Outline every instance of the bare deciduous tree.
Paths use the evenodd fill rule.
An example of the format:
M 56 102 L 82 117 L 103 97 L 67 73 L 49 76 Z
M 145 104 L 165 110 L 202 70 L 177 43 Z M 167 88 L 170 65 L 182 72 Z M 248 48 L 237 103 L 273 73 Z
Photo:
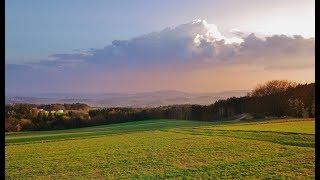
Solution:
M 262 96 L 274 94 L 286 91 L 287 90 L 290 88 L 296 87 L 298 84 L 292 81 L 286 80 L 271 80 L 273 81 L 269 81 L 262 85 L 259 85 L 248 95 L 253 96 Z

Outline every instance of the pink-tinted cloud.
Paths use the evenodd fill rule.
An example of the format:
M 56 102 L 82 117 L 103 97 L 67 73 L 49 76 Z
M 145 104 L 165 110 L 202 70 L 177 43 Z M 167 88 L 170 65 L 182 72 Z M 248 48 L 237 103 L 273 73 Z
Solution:
M 122 83 L 127 84 L 133 82 L 147 88 L 156 87 L 162 89 L 166 89 L 166 83 L 159 84 L 169 74 L 177 77 L 170 80 L 177 83 L 177 87 L 183 88 L 182 82 L 186 81 L 188 72 L 200 71 L 204 69 L 211 69 L 211 71 L 217 71 L 217 69 L 228 69 L 229 67 L 244 66 L 253 66 L 266 71 L 266 72 L 280 69 L 284 71 L 293 71 L 314 68 L 314 47 L 315 42 L 313 38 L 307 39 L 299 35 L 291 37 L 284 35 L 274 35 L 266 37 L 258 37 L 252 33 L 246 33 L 233 30 L 234 37 L 226 37 L 218 31 L 217 27 L 202 20 L 197 20 L 171 28 L 167 28 L 159 32 L 154 32 L 127 40 L 115 40 L 109 45 L 101 49 L 90 49 L 67 54 L 54 54 L 43 60 L 38 63 L 32 63 L 20 65 L 6 65 L 6 85 L 8 90 L 15 90 L 21 87 L 39 89 L 48 89 L 50 88 L 57 89 L 58 85 L 61 90 L 70 86 L 70 91 L 73 88 L 79 88 L 90 85 L 92 89 L 107 89 L 116 90 L 122 87 Z M 158 73 L 158 84 L 147 78 L 159 69 L 167 73 Z M 229 79 L 225 76 L 233 77 L 234 74 L 222 73 L 224 76 L 219 79 Z M 139 75 L 139 72 L 145 72 L 144 75 Z M 138 84 L 137 78 L 141 80 Z M 179 75 L 184 73 L 184 77 Z M 209 78 L 208 77 L 196 77 L 201 78 Z

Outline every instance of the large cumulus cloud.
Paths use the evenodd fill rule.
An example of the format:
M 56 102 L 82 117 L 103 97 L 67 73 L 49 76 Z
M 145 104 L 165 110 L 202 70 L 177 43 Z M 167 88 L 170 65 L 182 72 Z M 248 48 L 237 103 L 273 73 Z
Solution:
M 215 25 L 209 24 L 203 20 L 197 20 L 174 27 L 164 29 L 158 32 L 154 32 L 127 40 L 115 40 L 104 48 L 98 49 L 79 50 L 68 54 L 53 54 L 37 63 L 30 63 L 18 65 L 6 65 L 6 78 L 13 83 L 16 76 L 29 77 L 33 80 L 42 78 L 48 76 L 52 73 L 58 74 L 61 79 L 66 81 L 64 77 L 79 76 L 87 77 L 98 72 L 107 72 L 134 69 L 143 70 L 154 67 L 165 67 L 183 71 L 186 70 L 200 68 L 241 65 L 251 65 L 258 66 L 266 70 L 273 70 L 278 69 L 285 70 L 289 70 L 314 67 L 314 51 L 315 43 L 314 38 L 307 39 L 299 35 L 293 36 L 279 35 L 263 36 L 258 36 L 253 33 L 242 32 L 234 29 L 230 31 L 228 37 L 222 34 Z
M 154 32 L 128 40 L 115 40 L 109 45 L 101 49 L 93 49 L 67 54 L 52 54 L 49 58 L 36 63 L 29 64 L 34 66 L 65 67 L 73 67 L 79 64 L 97 64 L 112 68 L 129 66 L 162 65 L 178 64 L 181 66 L 188 64 L 206 65 L 211 64 L 214 66 L 227 63 L 255 63 L 266 67 L 275 66 L 274 61 L 278 62 L 279 64 L 288 63 L 288 68 L 292 67 L 291 63 L 308 66 L 313 66 L 314 48 L 314 38 L 306 39 L 298 35 L 291 37 L 284 35 L 278 35 L 268 36 L 261 38 L 252 33 L 246 34 L 239 31 L 231 31 L 234 37 L 225 37 L 220 33 L 215 25 L 209 24 L 204 20 L 196 20 L 189 23 L 183 24 L 173 28 L 167 28 L 159 32 Z

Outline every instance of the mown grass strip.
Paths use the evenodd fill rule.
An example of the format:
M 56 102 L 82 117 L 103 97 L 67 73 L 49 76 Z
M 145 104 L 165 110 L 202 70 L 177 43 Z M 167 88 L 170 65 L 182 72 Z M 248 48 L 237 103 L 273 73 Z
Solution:
M 51 133 L 47 131 L 46 133 L 35 134 L 27 136 L 9 136 L 5 138 L 6 145 L 23 143 L 23 144 L 27 143 L 48 142 L 62 140 L 73 139 L 93 137 L 97 137 L 106 135 L 117 134 L 129 133 L 133 132 L 148 131 L 164 129 L 170 128 L 185 127 L 190 127 L 207 126 L 211 122 L 188 121 L 184 121 L 176 120 L 178 121 L 170 120 L 161 121 L 156 121 L 148 122 L 148 120 L 146 124 L 137 123 L 139 124 L 130 123 L 121 125 L 114 126 L 98 127 L 90 129 L 80 128 L 83 130 L 73 131 L 60 131 L 57 134 L 55 130 Z
M 284 145 L 298 146 L 303 147 L 308 147 L 315 148 L 315 135 L 297 133 L 285 132 L 274 132 L 270 131 L 262 132 L 257 131 L 223 130 L 214 130 L 189 128 L 185 128 L 183 129 L 177 129 L 161 130 L 163 131 L 179 133 L 183 133 L 195 135 L 216 136 L 234 137 L 237 138 L 252 140 L 264 141 L 271 142 Z

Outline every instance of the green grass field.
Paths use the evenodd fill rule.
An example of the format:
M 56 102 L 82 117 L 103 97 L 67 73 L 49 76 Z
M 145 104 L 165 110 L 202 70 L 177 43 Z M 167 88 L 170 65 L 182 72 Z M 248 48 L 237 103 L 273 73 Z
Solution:
M 131 178 L 144 179 L 205 179 L 209 178 L 232 179 L 314 179 L 315 173 L 315 132 L 314 119 L 280 119 L 274 120 L 247 122 L 206 122 L 175 120 L 151 120 L 66 130 L 34 132 L 6 133 L 5 160 L 5 173 L 6 179 L 125 179 Z

